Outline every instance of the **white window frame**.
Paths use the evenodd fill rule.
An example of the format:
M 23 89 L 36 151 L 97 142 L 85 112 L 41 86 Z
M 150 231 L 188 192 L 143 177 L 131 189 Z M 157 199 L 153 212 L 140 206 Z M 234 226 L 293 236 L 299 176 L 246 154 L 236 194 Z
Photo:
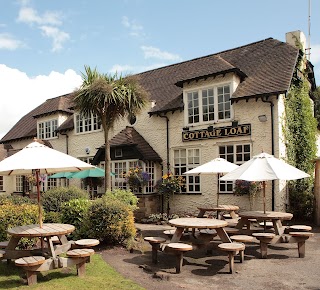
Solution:
M 232 82 L 224 82 L 213 85 L 209 85 L 197 87 L 190 89 L 184 90 L 184 102 L 185 106 L 184 112 L 185 126 L 208 124 L 216 123 L 221 122 L 230 122 L 233 118 L 233 110 L 231 102 L 231 96 L 233 92 L 233 87 Z M 230 107 L 230 118 L 219 118 L 219 112 L 218 93 L 218 89 L 226 87 L 227 85 L 229 88 L 229 99 L 228 103 Z M 213 91 L 214 118 L 211 120 L 204 120 L 203 115 L 205 114 L 204 109 L 205 104 L 204 103 L 204 98 L 202 95 L 202 91 L 214 90 Z M 198 94 L 198 108 L 199 122 L 189 122 L 189 106 L 188 95 L 191 94 Z M 225 108 L 226 101 L 223 106 Z M 194 98 L 193 101 L 194 103 Z
M 252 145 L 248 142 L 243 142 L 243 143 L 219 145 L 218 147 L 219 153 L 219 157 L 225 159 L 230 162 L 235 164 L 240 165 L 247 161 L 251 159 L 252 153 Z M 220 181 L 219 179 L 219 193 L 224 194 L 232 194 L 233 192 L 234 181 Z M 239 153 L 236 151 L 238 150 L 237 146 L 242 147 L 243 150 L 245 146 L 249 146 L 249 151 L 244 151 L 244 150 Z M 220 153 L 220 149 L 221 147 L 225 147 L 225 153 Z M 227 147 L 231 148 L 232 147 L 233 148 L 233 152 L 228 152 Z M 224 186 L 225 190 L 221 190 Z
M 88 116 L 82 116 L 82 115 L 78 113 L 74 115 L 75 133 L 78 134 L 85 134 L 87 133 L 101 131 L 101 123 L 100 123 L 97 115 L 90 114 L 92 115 Z
M 183 173 L 196 167 L 200 165 L 200 158 L 201 150 L 198 148 L 177 148 L 173 150 L 173 160 L 174 176 L 182 176 L 185 180 L 185 186 L 181 189 L 180 193 L 195 194 L 201 194 L 201 181 L 199 175 L 192 175 L 184 176 Z
M 52 120 L 47 120 L 42 122 L 38 122 L 37 125 L 37 131 L 38 139 L 46 140 L 50 139 L 57 138 L 57 134 L 56 130 L 58 127 L 58 119 L 50 119 Z
M 15 182 L 15 191 L 18 192 L 23 192 L 23 185 L 24 177 L 21 175 L 16 175 Z
M 0 177 L 0 191 L 4 191 L 4 178 L 1 174 Z

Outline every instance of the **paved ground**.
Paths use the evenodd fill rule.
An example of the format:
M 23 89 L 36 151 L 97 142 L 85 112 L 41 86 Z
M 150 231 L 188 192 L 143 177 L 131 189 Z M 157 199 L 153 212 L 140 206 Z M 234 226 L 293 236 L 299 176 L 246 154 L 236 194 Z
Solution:
M 151 248 L 147 242 L 142 245 L 146 250 L 143 254 L 139 251 L 130 252 L 123 248 L 117 247 L 100 251 L 102 257 L 119 272 L 126 277 L 132 279 L 146 289 L 162 290 L 177 289 L 218 289 L 229 290 L 244 289 L 248 290 L 271 289 L 308 289 L 313 290 L 320 289 L 320 228 L 313 228 L 315 236 L 306 241 L 306 258 L 298 258 L 297 244 L 284 244 L 268 247 L 268 259 L 260 259 L 260 251 L 258 243 L 249 244 L 246 249 L 245 263 L 241 264 L 236 260 L 235 267 L 236 272 L 232 275 L 228 273 L 228 260 L 226 254 L 215 250 L 209 256 L 204 248 L 186 253 L 184 265 L 180 274 L 175 274 L 175 263 L 174 256 L 164 252 L 159 253 L 158 258 L 159 262 L 156 266 L 151 263 Z M 169 226 L 146 225 L 136 224 L 137 228 L 141 230 L 142 236 L 164 236 L 162 231 Z M 160 273 L 163 278 L 154 278 L 154 273 Z

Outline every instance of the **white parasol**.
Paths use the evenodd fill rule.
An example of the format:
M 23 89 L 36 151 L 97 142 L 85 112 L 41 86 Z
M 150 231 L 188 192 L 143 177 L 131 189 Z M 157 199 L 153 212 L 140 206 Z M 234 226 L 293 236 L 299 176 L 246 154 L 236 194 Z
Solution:
M 34 141 L 18 152 L 0 162 L 0 175 L 27 175 L 35 173 L 36 177 L 37 191 L 39 210 L 39 215 L 40 227 L 42 227 L 42 217 L 40 201 L 40 197 L 39 174 L 47 174 L 66 171 L 70 171 L 75 172 L 93 168 L 95 167 L 71 156 L 50 148 L 38 142 Z
M 190 170 L 184 173 L 184 174 L 189 175 L 194 175 L 213 174 L 217 174 L 217 206 L 219 206 L 219 179 L 221 174 L 229 172 L 239 167 L 239 166 L 226 160 L 222 158 L 216 158 L 204 164 Z
M 223 176 L 220 180 L 230 181 L 237 180 L 258 181 L 262 181 L 263 185 L 263 192 L 264 214 L 266 211 L 265 183 L 265 181 L 270 180 L 294 180 L 303 178 L 310 177 L 310 175 L 292 166 L 281 160 L 276 158 L 272 155 L 266 153 L 262 153 L 255 156 L 251 159 L 240 166 L 236 169 Z

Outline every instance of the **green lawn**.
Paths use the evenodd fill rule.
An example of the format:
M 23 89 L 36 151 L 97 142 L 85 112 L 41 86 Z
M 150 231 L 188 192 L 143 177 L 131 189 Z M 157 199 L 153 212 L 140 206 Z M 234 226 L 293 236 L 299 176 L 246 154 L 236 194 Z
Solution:
M 15 266 L 14 263 L 7 265 L 6 261 L 0 262 L 0 289 L 27 289 L 32 290 L 36 289 L 47 290 L 64 290 L 95 289 L 103 290 L 106 289 L 144 289 L 137 284 L 125 278 L 118 273 L 110 266 L 105 262 L 99 254 L 96 254 L 91 257 L 91 262 L 86 265 L 86 274 L 84 278 L 79 278 L 76 273 L 76 267 L 64 268 L 41 273 L 38 273 L 38 283 L 31 287 L 26 285 L 26 277 L 25 273 L 22 269 Z

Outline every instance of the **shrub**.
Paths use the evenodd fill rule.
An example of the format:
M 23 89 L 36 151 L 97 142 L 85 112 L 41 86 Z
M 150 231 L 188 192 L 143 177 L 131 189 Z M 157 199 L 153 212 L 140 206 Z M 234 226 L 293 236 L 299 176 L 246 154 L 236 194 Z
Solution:
M 118 243 L 123 243 L 127 239 L 131 239 L 135 236 L 136 232 L 134 224 L 134 219 L 133 212 L 132 208 L 121 201 L 112 198 L 105 197 L 93 201 L 89 208 L 88 213 L 87 219 L 88 225 L 88 232 L 90 237 L 100 239 L 98 240 L 113 244 Z
M 45 211 L 48 212 L 60 212 L 62 204 L 69 201 L 73 199 L 82 198 L 88 199 L 89 197 L 88 192 L 79 188 L 75 187 L 58 187 L 49 190 L 43 194 L 42 199 L 42 203 Z
M 67 202 L 62 205 L 61 215 L 61 219 L 62 223 L 64 223 L 71 224 L 75 226 L 75 230 L 71 235 L 73 239 L 77 239 L 89 237 L 87 235 L 88 228 L 87 230 L 86 224 L 87 224 L 86 218 L 90 204 L 90 201 L 87 199 L 74 199 Z
M 1 197 L 0 195 L 0 205 L 8 204 L 8 203 L 17 205 L 26 204 L 37 204 L 37 200 L 31 199 L 29 197 L 17 196 L 6 195 L 2 195 Z
M 17 205 L 12 202 L 8 201 L 0 206 L 0 241 L 8 240 L 7 229 L 12 227 L 25 225 L 38 223 L 39 219 L 38 210 L 38 206 L 30 204 L 23 204 Z M 22 239 L 22 240 L 19 244 L 19 248 L 29 248 L 35 244 L 35 240 L 26 239 Z
M 132 210 L 136 210 L 137 209 L 138 199 L 135 194 L 134 194 L 129 190 L 118 189 L 114 189 L 114 190 L 106 192 L 105 197 L 109 199 L 110 200 L 117 200 L 121 201 L 127 205 L 131 206 Z
M 45 215 L 44 222 L 49 223 L 59 223 L 63 222 L 61 220 L 61 213 L 59 212 L 46 212 Z

